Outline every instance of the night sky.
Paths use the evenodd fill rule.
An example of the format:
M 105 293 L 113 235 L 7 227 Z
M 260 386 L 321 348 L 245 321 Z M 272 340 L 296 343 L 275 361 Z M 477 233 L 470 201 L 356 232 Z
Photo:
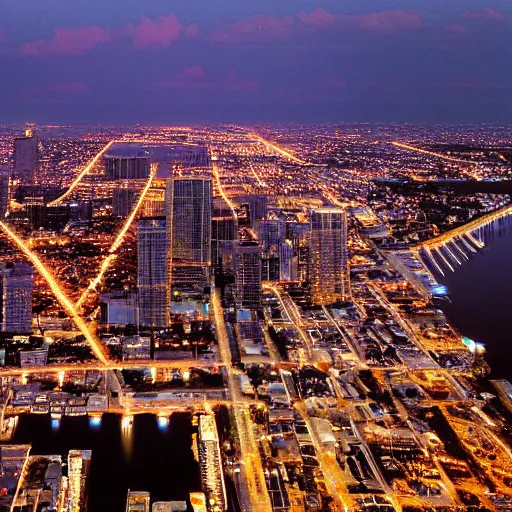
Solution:
M 0 122 L 16 122 L 28 119 L 38 122 L 177 123 L 283 121 L 319 122 L 338 121 L 503 122 L 512 118 L 512 0 L 180 0 L 1 0 L 0 5 Z

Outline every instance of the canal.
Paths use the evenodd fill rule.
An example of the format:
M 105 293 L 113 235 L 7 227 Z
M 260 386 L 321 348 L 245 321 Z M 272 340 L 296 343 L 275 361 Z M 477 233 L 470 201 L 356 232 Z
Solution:
M 127 489 L 151 492 L 151 501 L 187 500 L 190 491 L 201 491 L 199 469 L 192 451 L 192 432 L 191 415 L 184 413 L 174 413 L 167 422 L 152 415 L 135 415 L 132 425 L 122 419 L 121 415 L 105 414 L 101 420 L 87 417 L 64 417 L 58 422 L 47 415 L 21 415 L 12 440 L 13 443 L 30 443 L 32 447 L 31 454 L 61 454 L 65 462 L 70 449 L 92 449 L 92 457 L 88 488 L 88 510 L 92 512 L 124 512 Z

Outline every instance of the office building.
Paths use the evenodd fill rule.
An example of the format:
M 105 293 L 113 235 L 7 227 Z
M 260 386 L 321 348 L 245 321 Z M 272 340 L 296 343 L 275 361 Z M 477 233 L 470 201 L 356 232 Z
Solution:
M 126 505 L 126 512 L 150 512 L 150 493 L 140 491 L 140 492 L 128 490 Z
M 92 453 L 91 450 L 70 450 L 68 454 L 68 508 L 70 512 L 86 512 L 86 491 L 87 487 L 86 485 L 89 474 Z
M 280 280 L 280 246 L 284 238 L 286 231 L 286 226 L 285 222 L 279 219 L 264 219 L 258 222 L 258 236 L 262 251 L 262 280 L 267 281 L 276 281 Z
M 252 310 L 261 308 L 261 283 L 262 279 L 261 262 L 261 247 L 254 232 L 249 229 L 243 229 L 240 233 L 240 238 L 235 246 L 234 255 L 235 260 L 234 264 L 235 272 L 235 304 L 238 309 L 250 309 Z
M 32 303 L 33 281 L 33 271 L 32 266 L 24 262 L 16 262 L 12 263 L 4 263 L 0 264 L 0 321 L 1 331 L 5 332 L 20 333 L 28 333 L 32 332 Z
M 150 173 L 150 160 L 148 156 L 123 156 L 107 155 L 104 157 L 105 169 L 105 174 L 108 180 L 143 179 L 149 177 Z
M 311 295 L 314 305 L 327 304 L 342 300 L 347 300 L 350 296 L 350 289 L 348 263 L 347 236 L 347 222 L 345 210 L 336 208 L 321 208 L 312 211 L 311 216 L 310 262 L 310 276 Z
M 9 200 L 9 194 L 10 174 L 9 169 L 4 167 L 0 167 L 0 220 L 4 218 L 8 210 Z
M 14 139 L 14 158 L 13 177 L 18 183 L 29 184 L 33 183 L 37 175 L 39 160 L 39 141 L 37 136 L 33 131 L 32 126 L 28 125 L 24 137 L 19 137 Z
M 137 360 L 149 360 L 151 355 L 151 338 L 148 336 L 143 336 L 135 335 L 122 338 L 122 361 Z
M 100 316 L 102 324 L 117 326 L 125 326 L 130 324 L 135 325 L 138 323 L 137 299 L 135 293 L 123 292 L 117 292 L 107 293 L 100 296 Z
M 121 217 L 128 217 L 129 216 L 136 201 L 140 192 L 137 188 L 127 187 L 120 188 L 114 189 L 113 194 L 113 215 Z
M 225 484 L 218 436 L 214 415 L 205 414 L 199 417 L 198 442 L 198 450 L 200 471 L 202 488 L 206 496 L 206 500 L 208 504 L 208 509 L 212 512 L 220 512 L 227 509 L 227 504 Z
M 142 207 L 142 216 L 151 217 L 164 216 L 166 215 L 165 206 L 165 189 L 155 188 L 150 188 L 145 197 Z
M 159 328 L 164 328 L 168 325 L 170 302 L 169 278 L 168 239 L 165 217 L 153 217 L 151 218 L 141 218 L 138 223 L 138 272 L 137 276 L 138 296 L 139 324 L 144 327 Z
M 212 197 L 212 179 L 190 178 L 179 178 L 169 179 L 167 183 L 166 200 L 168 237 L 171 254 L 172 292 L 194 288 L 198 291 L 208 285 L 211 262 Z
M 233 254 L 234 242 L 238 235 L 237 228 L 237 222 L 232 212 L 230 215 L 220 216 L 212 218 L 212 243 L 211 247 L 212 259 L 212 265 L 215 272 L 224 272 L 233 268 Z

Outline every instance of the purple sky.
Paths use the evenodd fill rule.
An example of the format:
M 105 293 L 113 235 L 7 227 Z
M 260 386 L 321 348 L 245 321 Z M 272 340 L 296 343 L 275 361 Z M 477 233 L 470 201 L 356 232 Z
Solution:
M 0 86 L 0 121 L 77 122 L 147 122 L 184 123 L 206 122 L 390 120 L 457 122 L 476 121 L 510 121 L 512 112 L 512 1 L 503 0 L 180 0 L 2 0 L 0 4 L 0 66 L 4 71 Z

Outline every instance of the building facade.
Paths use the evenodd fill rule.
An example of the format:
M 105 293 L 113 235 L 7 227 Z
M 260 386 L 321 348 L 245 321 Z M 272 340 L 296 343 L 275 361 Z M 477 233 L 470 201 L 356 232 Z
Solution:
M 23 333 L 28 333 L 32 332 L 32 304 L 33 282 L 33 269 L 30 264 L 23 262 L 15 262 L 13 263 L 4 263 L 0 265 L 0 324 L 2 332 Z
M 153 217 L 149 218 L 141 218 L 138 223 L 138 269 L 137 278 L 139 321 L 140 326 L 154 328 L 164 328 L 168 325 L 170 304 L 168 245 L 166 222 L 165 217 Z
M 337 208 L 321 208 L 312 211 L 311 216 L 310 249 L 310 270 L 309 275 L 312 299 L 314 304 L 321 305 L 349 299 L 350 295 L 350 288 L 348 264 L 347 233 L 347 220 L 345 210 Z

